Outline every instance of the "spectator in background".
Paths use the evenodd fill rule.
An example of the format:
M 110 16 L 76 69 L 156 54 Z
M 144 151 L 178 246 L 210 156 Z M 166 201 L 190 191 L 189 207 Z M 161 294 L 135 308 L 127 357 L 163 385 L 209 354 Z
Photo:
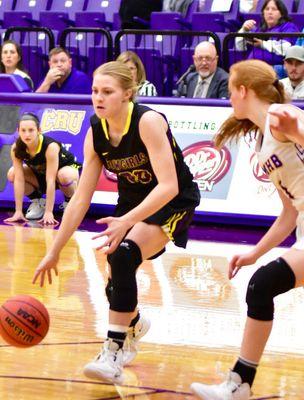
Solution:
M 121 29 L 147 29 L 149 26 L 150 16 L 153 11 L 162 11 L 163 0 L 121 0 L 120 8 L 119 9 L 119 13 L 121 20 Z M 142 23 L 139 21 L 134 20 L 134 17 L 137 17 L 147 22 L 146 23 Z
M 55 93 L 78 94 L 91 94 L 92 91 L 91 86 L 91 81 L 86 74 L 72 67 L 72 60 L 70 54 L 67 50 L 60 47 L 56 47 L 51 50 L 49 54 L 49 65 L 50 69 L 36 91 L 38 93 Z
M 22 52 L 21 48 L 19 44 L 13 40 L 8 40 L 3 42 L 2 46 L 0 47 L 1 51 L 0 72 L 1 73 L 18 75 L 22 77 L 29 87 L 32 91 L 34 87 L 32 80 L 24 68 L 22 58 Z
M 134 83 L 138 86 L 137 95 L 140 96 L 157 96 L 157 92 L 156 88 L 153 83 L 146 80 L 146 75 L 144 66 L 141 60 L 137 55 L 137 54 L 131 51 L 125 51 L 118 56 L 117 61 L 122 62 L 128 66 L 131 72 Z
M 216 98 L 221 99 L 229 97 L 228 92 L 228 73 L 218 66 L 218 57 L 216 49 L 213 43 L 207 41 L 203 41 L 196 46 L 193 58 L 194 64 L 196 71 L 194 72 L 190 72 L 180 83 L 177 90 L 177 97 L 186 97 L 191 98 L 195 97 L 202 98 Z
M 279 39 L 274 38 L 267 40 L 262 40 L 257 37 L 244 40 L 243 36 L 235 39 L 236 50 L 248 50 L 249 52 L 247 59 L 260 59 L 272 65 L 279 65 L 280 68 L 275 68 L 277 72 L 281 76 L 282 62 L 288 48 L 295 43 L 296 39 L 291 37 L 278 40 Z M 294 23 L 290 22 L 291 19 L 288 14 L 287 8 L 282 0 L 266 0 L 263 5 L 262 10 L 262 17 L 260 26 L 257 28 L 255 20 L 246 20 L 239 32 L 241 33 L 252 32 L 257 32 L 286 33 L 299 32 L 298 28 Z
M 290 46 L 287 50 L 284 62 L 284 67 L 287 73 L 287 78 L 282 79 L 281 82 L 284 86 L 285 91 L 291 99 L 296 100 L 304 99 L 304 48 L 300 46 Z

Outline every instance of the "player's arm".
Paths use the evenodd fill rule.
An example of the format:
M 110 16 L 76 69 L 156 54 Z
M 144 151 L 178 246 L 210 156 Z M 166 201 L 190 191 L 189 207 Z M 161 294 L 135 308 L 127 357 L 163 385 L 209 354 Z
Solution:
M 46 223 L 54 223 L 53 212 L 54 204 L 55 200 L 56 184 L 56 179 L 58 171 L 59 165 L 59 154 L 60 148 L 57 143 L 53 142 L 47 148 L 45 156 L 46 156 L 46 206 L 44 216 L 42 220 Z
M 139 125 L 139 130 L 141 138 L 147 149 L 152 167 L 157 179 L 158 183 L 141 203 L 129 212 L 120 217 L 112 217 L 102 218 L 96 221 L 98 223 L 107 224 L 109 228 L 94 237 L 96 239 L 103 236 L 107 236 L 106 240 L 98 249 L 104 249 L 106 254 L 113 253 L 129 229 L 138 222 L 146 219 L 160 209 L 178 194 L 178 180 L 172 150 L 167 135 L 167 123 L 161 115 L 153 111 L 149 111 L 142 116 Z
M 15 149 L 16 145 L 14 144 L 11 149 L 11 157 L 13 165 L 14 171 L 14 190 L 15 208 L 15 212 L 13 216 L 4 220 L 7 222 L 26 221 L 26 218 L 24 216 L 22 208 L 23 208 L 23 201 L 25 190 L 25 180 L 22 160 L 16 158 L 15 153 Z
M 141 138 L 147 149 L 152 167 L 157 179 L 158 184 L 140 204 L 121 218 L 128 221 L 131 226 L 138 222 L 143 220 L 152 215 L 169 202 L 178 194 L 178 182 L 173 153 L 166 133 L 168 128 L 167 123 L 161 115 L 153 111 L 149 111 L 144 114 L 139 123 L 139 129 Z
M 60 229 L 50 251 L 58 254 L 82 221 L 90 205 L 91 199 L 95 190 L 101 172 L 102 164 L 93 147 L 92 131 L 90 127 L 86 136 L 84 146 L 84 161 L 82 173 L 76 190 L 65 210 Z
M 258 258 L 267 252 L 271 249 L 281 244 L 292 232 L 296 226 L 296 221 L 298 214 L 298 212 L 293 205 L 291 201 L 285 194 L 278 190 L 278 193 L 281 199 L 283 207 L 281 212 L 270 228 L 267 232 L 257 244 L 254 249 L 255 252 Z
M 90 205 L 90 202 L 94 192 L 101 172 L 102 164 L 98 156 L 94 150 L 93 145 L 92 130 L 89 128 L 84 145 L 84 159 L 83 170 L 76 191 L 69 202 L 64 214 L 60 228 L 47 254 L 41 262 L 36 270 L 33 280 L 33 284 L 40 276 L 40 285 L 43 286 L 45 278 L 45 274 L 47 274 L 49 283 L 52 282 L 51 270 L 53 269 L 57 275 L 57 269 L 56 265 L 58 261 L 60 252 L 69 239 L 77 228 L 84 217 Z
M 298 213 L 287 196 L 279 190 L 278 192 L 283 205 L 282 211 L 265 235 L 261 239 L 252 250 L 244 254 L 236 254 L 229 263 L 229 269 L 228 273 L 229 279 L 233 278 L 242 267 L 248 265 L 253 265 L 257 260 L 259 258 L 273 248 L 281 244 L 283 240 L 289 236 L 296 227 L 296 221 Z
M 269 112 L 270 116 L 270 127 L 272 132 L 276 139 L 283 141 L 292 141 L 299 144 L 304 148 L 304 112 L 298 108 L 290 104 L 283 104 L 275 110 Z

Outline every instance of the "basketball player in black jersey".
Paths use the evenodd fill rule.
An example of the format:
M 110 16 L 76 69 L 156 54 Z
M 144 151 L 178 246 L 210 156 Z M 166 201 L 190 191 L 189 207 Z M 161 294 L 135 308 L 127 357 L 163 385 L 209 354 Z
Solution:
M 8 172 L 8 180 L 14 184 L 15 204 L 15 212 L 13 216 L 4 220 L 4 222 L 8 222 L 27 221 L 27 219 L 39 219 L 41 223 L 50 225 L 59 223 L 54 219 L 53 210 L 55 198 L 55 191 L 57 187 L 62 191 L 65 197 L 65 203 L 67 203 L 75 191 L 79 178 L 79 169 L 81 165 L 75 161 L 75 157 L 69 152 L 57 141 L 41 134 L 39 121 L 36 115 L 31 113 L 26 113 L 21 116 L 18 127 L 19 137 L 13 145 L 11 150 L 11 154 L 13 165 Z M 33 201 L 24 217 L 22 209 L 24 195 L 28 196 Z M 46 194 L 46 199 L 42 198 L 42 194 Z
M 94 238 L 106 237 L 105 243 L 98 248 L 107 253 L 111 274 L 106 290 L 110 307 L 108 336 L 101 354 L 92 362 L 86 365 L 84 372 L 86 376 L 118 383 L 123 381 L 123 366 L 132 360 L 136 354 L 136 344 L 149 328 L 149 322 L 140 316 L 137 307 L 137 295 L 136 270 L 144 260 L 153 258 L 162 253 L 166 244 L 171 240 L 178 246 L 186 247 L 188 237 L 187 233 L 194 211 L 200 200 L 199 191 L 187 166 L 184 162 L 182 153 L 172 136 L 165 117 L 147 107 L 132 103 L 136 91 L 129 68 L 123 63 L 117 61 L 104 64 L 95 71 L 93 80 L 92 97 L 95 114 L 91 119 L 91 125 L 86 137 L 84 147 L 85 160 L 82 175 L 77 189 L 66 210 L 60 229 L 49 251 L 36 270 L 33 282 L 39 280 L 42 287 L 46 277 L 51 284 L 53 272 L 58 273 L 56 266 L 60 252 L 85 215 L 103 167 L 117 174 L 119 198 L 114 217 L 100 218 L 96 223 L 107 224 L 107 229 Z M 129 343 L 129 350 L 124 345 L 127 336 Z

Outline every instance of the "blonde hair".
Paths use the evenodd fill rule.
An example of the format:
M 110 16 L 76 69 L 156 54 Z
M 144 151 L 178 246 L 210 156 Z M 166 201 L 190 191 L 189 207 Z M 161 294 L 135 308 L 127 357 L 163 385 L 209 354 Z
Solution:
M 238 88 L 241 86 L 253 90 L 258 98 L 259 99 L 270 104 L 277 103 L 286 103 L 288 99 L 285 93 L 284 88 L 282 83 L 278 81 L 275 71 L 270 65 L 263 61 L 262 60 L 249 60 L 241 61 L 232 65 L 230 69 L 230 81 L 233 72 L 233 81 L 231 81 L 232 85 Z M 239 120 L 232 114 L 221 126 L 218 133 L 215 138 L 215 145 L 220 148 L 225 143 L 234 139 L 238 140 L 240 136 L 245 135 L 250 131 L 257 132 L 259 128 L 251 121 L 249 119 Z
M 132 89 L 132 94 L 130 98 L 131 101 L 134 100 L 137 90 L 137 86 L 134 84 L 130 70 L 124 63 L 117 61 L 110 61 L 112 62 L 105 63 L 98 67 L 93 73 L 93 77 L 98 74 L 104 75 L 108 75 L 112 77 L 118 81 L 120 85 L 123 90 L 127 90 Z
M 137 54 L 132 51 L 124 51 L 118 56 L 116 60 L 124 63 L 131 62 L 136 66 L 137 70 L 137 84 L 139 85 L 146 81 L 146 74 L 144 66 L 141 60 L 138 56 Z

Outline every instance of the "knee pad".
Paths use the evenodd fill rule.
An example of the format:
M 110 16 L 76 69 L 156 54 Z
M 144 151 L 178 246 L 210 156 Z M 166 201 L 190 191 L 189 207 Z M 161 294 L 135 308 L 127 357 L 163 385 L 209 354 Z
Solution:
M 248 307 L 247 315 L 254 319 L 264 321 L 272 321 L 274 313 L 274 303 L 273 299 L 278 295 L 286 292 L 295 287 L 295 276 L 293 271 L 288 264 L 283 258 L 279 258 L 258 269 L 253 275 L 249 282 L 246 296 L 246 300 Z
M 136 271 L 142 260 L 141 250 L 136 243 L 128 239 L 124 239 L 114 252 L 108 256 L 108 261 L 111 267 L 111 273 L 112 289 L 110 299 L 110 309 L 114 311 L 123 312 L 133 312 L 137 305 L 137 294 Z
M 105 288 L 105 290 L 106 296 L 110 304 L 111 301 L 111 298 L 113 289 L 112 285 L 112 281 L 109 277 L 108 282 Z

